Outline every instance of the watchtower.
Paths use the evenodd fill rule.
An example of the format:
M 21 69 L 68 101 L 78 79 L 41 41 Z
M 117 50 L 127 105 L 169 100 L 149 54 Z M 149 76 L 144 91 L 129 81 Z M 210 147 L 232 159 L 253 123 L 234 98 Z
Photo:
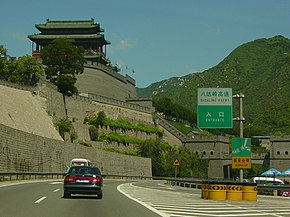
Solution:
M 104 31 L 99 24 L 94 22 L 94 19 L 88 20 L 51 21 L 52 20 L 47 19 L 45 24 L 36 24 L 35 27 L 41 32 L 37 34 L 29 35 L 28 37 L 32 42 L 32 55 L 37 58 L 39 58 L 41 49 L 48 44 L 52 43 L 53 40 L 58 39 L 65 39 L 78 46 L 82 46 L 85 50 L 85 58 L 89 61 L 97 62 L 105 65 L 109 63 L 109 61 L 106 57 L 106 45 L 111 44 L 109 41 L 107 41 L 102 33 Z

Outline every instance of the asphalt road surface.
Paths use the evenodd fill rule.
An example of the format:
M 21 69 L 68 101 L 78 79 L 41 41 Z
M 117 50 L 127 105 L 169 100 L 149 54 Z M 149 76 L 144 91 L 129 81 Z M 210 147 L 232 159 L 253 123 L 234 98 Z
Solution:
M 163 217 L 243 217 L 290 217 L 290 197 L 258 196 L 257 201 L 217 201 L 201 199 L 201 191 L 198 189 L 193 189 L 174 186 L 168 186 L 161 182 L 151 181 L 147 182 L 141 182 L 130 184 L 129 183 L 121 185 L 121 189 L 122 189 L 133 198 L 138 198 L 138 200 L 145 204 L 150 205 L 151 208 L 163 213 Z
M 63 194 L 61 181 L 51 181 L 21 184 L 8 186 L 0 186 L 0 217 L 64 217 L 68 216 L 89 217 L 154 217 L 160 216 L 167 217 L 211 217 L 209 216 L 221 217 L 290 217 L 290 197 L 258 196 L 258 200 L 253 202 L 241 201 L 221 201 L 205 200 L 200 198 L 200 190 L 196 189 L 191 189 L 165 185 L 163 181 L 136 181 L 104 180 L 104 196 L 101 200 L 91 196 L 85 195 L 76 195 L 72 198 L 66 199 L 62 198 Z
M 96 199 L 96 197 L 88 195 L 76 195 L 71 198 L 62 198 L 63 194 L 62 181 L 54 181 L 35 183 L 11 185 L 12 186 L 4 186 L 0 187 L 0 216 L 3 217 L 134 217 L 138 216 L 151 217 L 157 217 L 158 215 L 147 208 L 125 196 L 117 190 L 117 186 L 124 182 L 120 181 L 113 181 L 105 180 L 103 189 L 104 193 L 103 199 Z

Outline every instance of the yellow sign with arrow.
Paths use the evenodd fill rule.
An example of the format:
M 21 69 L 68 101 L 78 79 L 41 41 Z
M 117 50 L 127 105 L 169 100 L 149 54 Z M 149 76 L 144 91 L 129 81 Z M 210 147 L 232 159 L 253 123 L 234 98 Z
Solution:
M 180 166 L 180 163 L 178 159 L 177 159 L 173 162 L 173 166 Z

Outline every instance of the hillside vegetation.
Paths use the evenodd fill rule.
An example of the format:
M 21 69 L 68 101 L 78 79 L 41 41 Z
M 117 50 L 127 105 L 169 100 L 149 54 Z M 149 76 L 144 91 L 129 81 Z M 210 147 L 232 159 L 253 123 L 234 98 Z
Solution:
M 245 96 L 244 101 L 244 116 L 246 120 L 244 123 L 244 132 L 245 136 L 261 135 L 279 135 L 290 134 L 290 40 L 282 36 L 277 36 L 267 39 L 259 39 L 242 45 L 237 48 L 221 62 L 216 66 L 209 69 L 201 73 L 195 73 L 187 75 L 183 77 L 176 77 L 152 84 L 146 88 L 138 88 L 137 93 L 138 97 L 153 97 L 154 100 L 164 97 L 170 98 L 175 103 L 177 103 L 189 109 L 196 115 L 197 107 L 197 89 L 203 87 L 213 88 L 216 87 L 224 88 L 228 87 L 233 89 L 233 94 L 242 92 Z M 237 100 L 233 100 L 234 112 L 234 117 L 239 116 L 238 112 L 239 106 Z M 238 125 L 235 123 L 234 130 L 238 133 Z

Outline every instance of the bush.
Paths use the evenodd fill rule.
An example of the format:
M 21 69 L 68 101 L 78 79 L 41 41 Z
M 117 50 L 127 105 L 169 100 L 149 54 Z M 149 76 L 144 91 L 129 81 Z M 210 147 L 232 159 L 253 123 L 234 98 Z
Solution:
M 64 140 L 65 136 L 64 136 L 66 132 L 69 133 L 70 133 L 71 138 L 71 142 L 73 142 L 78 137 L 76 132 L 71 121 L 66 118 L 62 118 L 58 120 L 55 124 L 55 125 L 58 129 L 58 131 L 60 135 Z
M 113 132 L 117 129 L 121 129 L 124 131 L 130 130 L 135 131 L 143 132 L 149 134 L 156 134 L 160 137 L 162 137 L 164 133 L 163 131 L 157 128 L 148 126 L 149 125 L 143 124 L 134 125 L 128 121 L 124 119 L 119 118 L 115 120 L 110 119 L 106 117 L 104 112 L 102 111 L 103 112 L 99 112 L 97 117 L 87 117 L 84 119 L 84 123 L 87 124 L 95 126 L 96 128 L 106 126 L 104 127 L 109 127 Z
M 89 133 L 91 141 L 96 141 L 98 138 L 98 129 L 94 126 L 90 126 L 89 129 Z

